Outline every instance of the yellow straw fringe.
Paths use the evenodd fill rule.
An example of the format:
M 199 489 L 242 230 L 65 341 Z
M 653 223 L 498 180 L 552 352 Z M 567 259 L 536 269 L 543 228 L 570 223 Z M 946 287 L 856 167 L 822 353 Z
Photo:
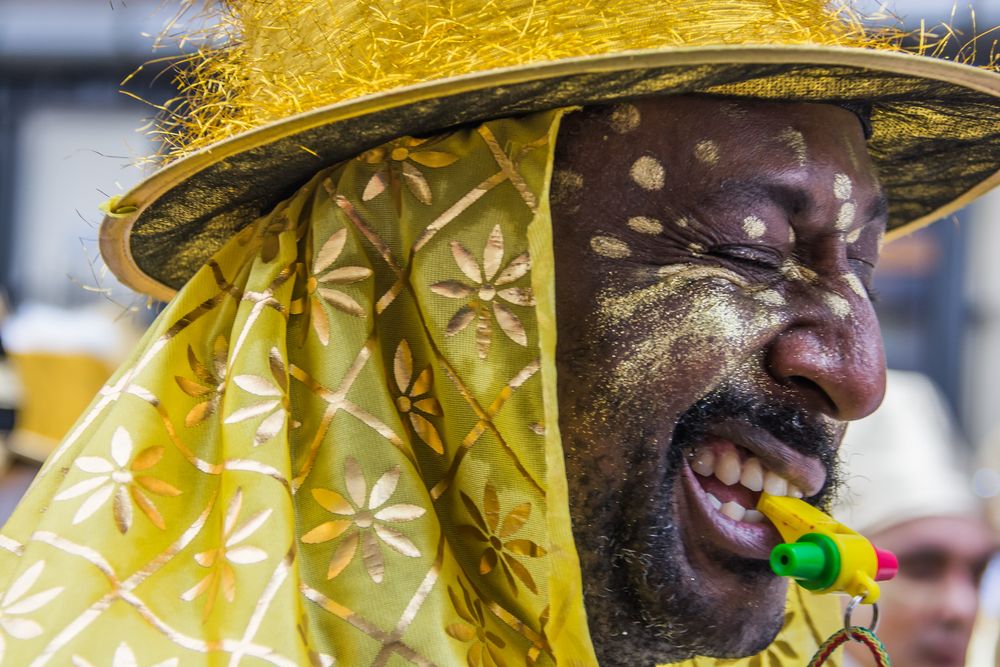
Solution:
M 906 33 L 892 28 L 871 29 L 849 5 L 832 6 L 824 0 L 672 0 L 666 1 L 596 0 L 223 0 L 220 8 L 203 9 L 204 0 L 186 0 L 178 17 L 204 26 L 173 38 L 197 49 L 176 65 L 180 95 L 164 107 L 155 131 L 165 144 L 161 156 L 169 161 L 261 125 L 322 106 L 396 88 L 479 71 L 561 59 L 659 47 L 782 43 L 858 47 L 902 52 Z M 943 38 L 922 29 L 915 52 L 936 56 L 956 34 L 948 28 Z

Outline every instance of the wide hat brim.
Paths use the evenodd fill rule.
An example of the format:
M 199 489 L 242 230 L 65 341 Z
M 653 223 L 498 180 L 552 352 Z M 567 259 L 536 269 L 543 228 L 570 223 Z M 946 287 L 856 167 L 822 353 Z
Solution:
M 577 58 L 481 72 L 398 89 L 326 106 L 247 131 L 164 166 L 118 200 L 100 228 L 101 252 L 107 264 L 127 287 L 166 301 L 235 233 L 274 207 L 318 171 L 403 135 L 424 135 L 461 124 L 567 106 L 600 104 L 652 95 L 703 94 L 807 102 L 865 102 L 873 105 L 873 131 L 868 146 L 890 204 L 889 239 L 953 212 L 1000 183 L 1000 74 L 943 60 L 909 54 L 866 49 L 793 45 L 763 46 L 677 47 Z

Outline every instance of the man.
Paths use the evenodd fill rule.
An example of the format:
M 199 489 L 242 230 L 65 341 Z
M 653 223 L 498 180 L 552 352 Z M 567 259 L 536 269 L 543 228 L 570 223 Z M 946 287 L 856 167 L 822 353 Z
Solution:
M 768 660 L 804 663 L 832 625 L 796 595 L 785 615 L 785 584 L 767 573 L 764 559 L 777 534 L 750 509 L 761 488 L 823 503 L 835 479 L 834 452 L 845 422 L 873 411 L 882 394 L 882 351 L 865 289 L 884 229 L 928 222 L 989 186 L 1000 164 L 997 76 L 944 62 L 857 47 L 895 48 L 813 2 L 714 3 L 561 3 L 352 3 L 250 2 L 228 4 L 220 31 L 242 39 L 193 59 L 184 154 L 109 208 L 101 244 L 108 262 L 126 282 L 170 303 L 128 365 L 115 376 L 55 454 L 5 532 L 0 627 L 15 662 L 247 661 L 276 664 L 617 665 L 770 652 Z
M 560 409 L 578 551 L 585 572 L 588 618 L 603 661 L 636 664 L 691 655 L 745 656 L 763 650 L 782 626 L 785 583 L 770 572 L 766 560 L 776 537 L 754 508 L 762 488 L 824 502 L 835 475 L 833 465 L 843 424 L 872 412 L 882 398 L 884 362 L 878 326 L 867 293 L 885 224 L 886 205 L 865 150 L 862 124 L 854 113 L 834 106 L 727 102 L 702 98 L 639 101 L 627 112 L 639 119 L 631 132 L 615 133 L 611 119 L 622 108 L 578 113 L 563 120 L 555 167 L 570 170 L 584 189 L 554 195 Z M 644 188 L 631 167 L 642 159 L 655 160 L 670 175 L 661 188 Z M 848 197 L 857 207 L 849 228 L 838 232 L 838 213 Z M 791 129 L 800 134 L 807 159 L 781 138 Z M 708 160 L 697 148 L 711 142 L 715 154 Z M 599 152 L 607 157 L 598 163 L 587 158 Z
M 988 563 L 997 550 L 997 537 L 987 523 L 981 503 L 971 493 L 971 482 L 955 463 L 962 458 L 956 448 L 957 437 L 946 408 L 937 390 L 926 377 L 911 372 L 889 371 L 886 399 L 877 413 L 849 427 L 842 452 L 845 465 L 845 490 L 836 508 L 839 518 L 872 539 L 878 546 L 892 550 L 900 560 L 899 578 L 883 588 L 879 634 L 898 667 L 961 667 L 966 664 L 966 655 L 979 607 L 979 584 Z M 846 649 L 850 665 L 867 665 L 871 660 L 853 644 Z

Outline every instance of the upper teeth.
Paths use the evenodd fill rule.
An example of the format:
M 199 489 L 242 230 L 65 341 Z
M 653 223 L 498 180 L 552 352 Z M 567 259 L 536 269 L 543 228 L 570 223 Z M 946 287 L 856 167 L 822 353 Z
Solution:
M 691 467 L 697 474 L 707 477 L 713 475 L 728 487 L 738 483 L 754 492 L 765 491 L 771 495 L 788 496 L 799 498 L 804 497 L 801 489 L 784 477 L 773 471 L 767 469 L 759 458 L 752 456 L 743 461 L 735 448 L 729 446 L 718 449 L 706 445 L 697 450 L 690 463 Z

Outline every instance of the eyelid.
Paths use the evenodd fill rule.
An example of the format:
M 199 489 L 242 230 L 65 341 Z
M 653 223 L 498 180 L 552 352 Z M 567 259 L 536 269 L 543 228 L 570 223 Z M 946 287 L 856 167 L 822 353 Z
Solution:
M 771 268 L 779 268 L 785 258 L 783 254 L 774 248 L 764 245 L 742 244 L 724 244 L 711 247 L 709 253 L 741 261 L 751 262 L 767 266 Z

